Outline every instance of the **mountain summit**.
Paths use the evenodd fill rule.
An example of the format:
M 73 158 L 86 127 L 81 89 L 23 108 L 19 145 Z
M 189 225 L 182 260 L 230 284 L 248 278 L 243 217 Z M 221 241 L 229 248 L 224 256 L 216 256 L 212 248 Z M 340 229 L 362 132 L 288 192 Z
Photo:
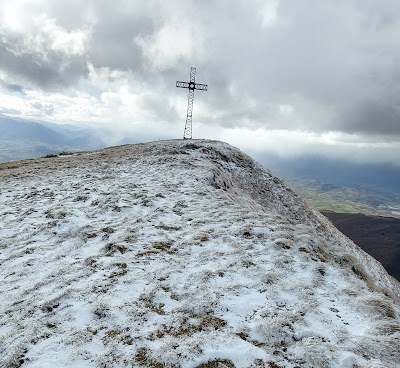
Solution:
M 382 266 L 343 235 L 322 215 L 311 209 L 280 180 L 240 151 L 224 143 L 204 140 L 177 140 L 116 147 L 98 151 L 51 158 L 0 164 L 0 367 L 355 367 L 398 367 L 400 360 L 400 285 L 386 273 Z

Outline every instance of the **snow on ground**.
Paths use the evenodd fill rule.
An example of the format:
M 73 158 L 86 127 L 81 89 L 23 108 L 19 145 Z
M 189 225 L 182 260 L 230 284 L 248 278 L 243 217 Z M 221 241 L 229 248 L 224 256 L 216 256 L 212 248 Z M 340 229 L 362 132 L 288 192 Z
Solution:
M 223 142 L 194 141 L 169 141 L 117 147 L 101 151 L 0 165 L 0 367 L 347 367 L 400 367 L 399 286 L 386 273 L 380 265 L 337 231 L 324 217 L 311 210 L 276 178 L 238 150 Z

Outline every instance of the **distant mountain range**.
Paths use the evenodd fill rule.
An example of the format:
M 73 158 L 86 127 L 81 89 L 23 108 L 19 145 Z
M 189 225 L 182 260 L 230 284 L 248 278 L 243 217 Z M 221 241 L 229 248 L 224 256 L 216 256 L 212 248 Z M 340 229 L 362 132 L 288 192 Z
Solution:
M 30 158 L 34 158 L 49 154 L 57 154 L 64 151 L 69 151 L 74 152 L 82 150 L 87 150 L 103 148 L 107 146 L 96 134 L 93 129 L 84 128 L 66 124 L 39 123 L 20 119 L 16 119 L 0 114 L 0 162 L 12 161 Z

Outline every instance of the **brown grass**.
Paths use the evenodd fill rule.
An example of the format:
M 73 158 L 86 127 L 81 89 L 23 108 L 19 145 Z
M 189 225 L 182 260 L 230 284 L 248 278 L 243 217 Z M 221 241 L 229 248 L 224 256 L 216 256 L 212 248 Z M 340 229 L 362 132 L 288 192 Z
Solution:
M 226 326 L 226 322 L 219 318 L 212 315 L 208 315 L 203 317 L 197 318 L 197 320 L 193 322 L 191 320 L 189 323 L 189 319 L 185 317 L 182 322 L 180 326 L 176 328 L 165 326 L 157 331 L 153 337 L 161 338 L 167 335 L 172 336 L 176 338 L 180 338 L 194 335 L 196 333 L 212 329 L 213 330 L 219 330 Z
M 210 361 L 207 362 L 197 366 L 196 368 L 235 368 L 235 366 L 232 361 L 228 360 L 223 360 L 218 359 Z
M 151 368 L 166 368 L 165 364 L 158 362 L 153 361 L 149 356 L 149 351 L 146 347 L 142 347 L 137 350 L 137 351 L 135 355 L 135 361 L 141 366 L 143 366 Z
M 371 306 L 377 311 L 384 317 L 390 318 L 394 318 L 396 317 L 396 313 L 393 307 L 386 301 L 382 299 L 375 298 L 373 299 L 364 300 L 363 302 L 367 305 Z

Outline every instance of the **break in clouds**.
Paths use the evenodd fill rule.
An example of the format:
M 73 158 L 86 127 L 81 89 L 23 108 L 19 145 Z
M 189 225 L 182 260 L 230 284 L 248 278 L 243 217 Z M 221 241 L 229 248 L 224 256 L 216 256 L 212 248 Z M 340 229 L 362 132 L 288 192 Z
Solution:
M 271 0 L 199 2 L 194 0 L 152 1 L 17 1 L 0 3 L 0 111 L 29 119 L 43 119 L 48 121 L 87 123 L 140 135 L 151 130 L 154 139 L 181 136 L 186 112 L 186 91 L 175 88 L 175 80 L 188 80 L 191 65 L 197 67 L 197 82 L 209 84 L 209 91 L 195 93 L 194 116 L 194 136 L 229 140 L 231 144 L 281 153 L 302 154 L 307 150 L 332 156 L 351 156 L 352 149 L 367 161 L 370 155 L 382 155 L 382 160 L 395 162 L 400 150 L 400 79 L 398 37 L 400 30 L 400 3 L 396 0 L 358 0 L 323 2 L 315 0 Z

